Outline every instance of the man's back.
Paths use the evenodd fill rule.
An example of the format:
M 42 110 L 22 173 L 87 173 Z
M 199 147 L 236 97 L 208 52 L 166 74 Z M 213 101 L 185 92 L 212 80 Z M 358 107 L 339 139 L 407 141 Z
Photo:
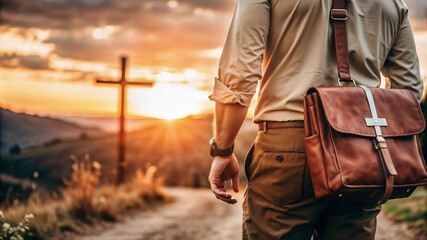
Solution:
M 220 149 L 228 154 L 232 151 L 235 137 L 246 115 L 248 107 L 259 81 L 260 92 L 253 120 L 258 123 L 259 130 L 255 141 L 245 161 L 245 171 L 248 181 L 243 204 L 243 239 L 269 239 L 310 240 L 315 229 L 321 239 L 373 240 L 375 236 L 376 218 L 381 208 L 377 202 L 335 202 L 316 199 L 314 193 L 305 153 L 305 132 L 303 118 L 303 98 L 309 87 L 338 85 L 338 74 L 330 15 L 333 0 L 238 0 L 219 66 L 219 72 L 211 99 L 216 101 L 215 120 L 216 126 L 211 149 Z M 380 72 L 390 78 L 390 88 L 409 88 L 419 100 L 423 89 L 413 37 L 405 5 L 401 0 L 346 0 L 347 19 L 346 24 L 351 75 L 357 84 L 372 87 L 380 86 Z M 209 178 L 212 190 L 218 199 L 231 204 L 237 201 L 225 190 L 225 181 L 232 179 L 233 189 L 237 192 L 239 167 L 235 155 L 222 156 L 213 154 L 214 157 Z
M 219 80 L 232 91 L 242 93 L 242 101 L 247 103 L 250 95 L 254 90 L 261 77 L 259 98 L 254 117 L 255 122 L 266 121 L 303 120 L 302 99 L 309 87 L 337 85 L 338 74 L 332 34 L 332 24 L 329 17 L 332 6 L 332 0 L 247 0 L 238 2 L 219 66 Z M 380 72 L 390 78 L 391 88 L 409 88 L 419 100 L 423 90 L 412 33 L 407 15 L 407 9 L 401 0 L 348 0 L 346 6 L 348 17 L 346 21 L 351 75 L 357 84 L 373 87 L 380 86 Z

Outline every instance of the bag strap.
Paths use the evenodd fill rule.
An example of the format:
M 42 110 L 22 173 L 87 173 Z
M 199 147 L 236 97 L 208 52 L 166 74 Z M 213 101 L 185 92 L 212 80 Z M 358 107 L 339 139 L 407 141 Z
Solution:
M 380 205 L 381 204 L 385 203 L 391 196 L 393 189 L 394 178 L 397 174 L 396 170 L 394 165 L 385 140 L 382 135 L 381 127 L 387 126 L 387 122 L 385 118 L 378 118 L 373 96 L 370 90 L 365 86 L 359 86 L 365 93 L 367 99 L 371 114 L 372 118 L 365 118 L 365 122 L 367 126 L 374 127 L 376 136 L 374 140 L 374 144 L 375 148 L 378 152 L 381 164 L 385 178 L 385 191 L 380 201 Z
M 334 32 L 334 39 L 339 77 L 338 82 L 341 86 L 341 81 L 353 82 L 354 86 L 356 84 L 351 78 L 349 66 L 349 55 L 348 50 L 346 28 L 347 12 L 345 8 L 345 0 L 333 0 L 333 7 L 331 10 L 331 18 L 333 22 Z M 367 87 L 361 86 L 361 87 L 365 92 L 371 112 L 373 123 L 366 121 L 367 125 L 375 127 L 376 137 L 374 140 L 375 147 L 378 152 L 385 179 L 385 191 L 379 203 L 383 204 L 390 198 L 393 191 L 394 178 L 397 174 L 393 163 L 385 140 L 382 136 L 380 128 L 384 124 L 381 120 L 386 120 L 384 119 L 378 119 L 372 95 L 370 91 Z
M 346 24 L 347 16 L 347 12 L 345 8 L 345 0 L 333 0 L 333 7 L 331 11 L 331 17 L 333 21 L 334 34 L 334 38 L 336 54 L 338 69 L 339 77 L 338 82 L 342 81 L 353 82 L 350 75 L 349 62 L 349 56 L 347 43 Z

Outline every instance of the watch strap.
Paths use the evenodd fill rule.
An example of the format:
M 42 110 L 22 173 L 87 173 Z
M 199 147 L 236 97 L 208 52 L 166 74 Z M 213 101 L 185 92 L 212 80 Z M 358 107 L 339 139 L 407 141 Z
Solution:
M 210 155 L 213 157 L 218 156 L 222 157 L 226 157 L 232 154 L 234 149 L 234 144 L 229 148 L 225 149 L 221 149 L 217 148 L 217 146 L 214 140 L 212 140 L 210 152 Z

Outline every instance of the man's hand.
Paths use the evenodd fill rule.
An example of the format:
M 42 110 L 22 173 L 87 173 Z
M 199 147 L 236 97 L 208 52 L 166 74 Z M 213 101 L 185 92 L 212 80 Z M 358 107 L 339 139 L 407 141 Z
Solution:
M 236 194 L 239 190 L 239 167 L 238 162 L 234 154 L 229 155 L 231 156 L 225 157 L 220 157 L 218 156 L 214 157 L 208 179 L 213 193 L 215 194 L 216 198 L 230 204 L 234 204 L 238 201 L 236 198 L 232 197 L 232 195 L 227 193 L 225 185 L 226 181 L 232 179 L 232 187 Z

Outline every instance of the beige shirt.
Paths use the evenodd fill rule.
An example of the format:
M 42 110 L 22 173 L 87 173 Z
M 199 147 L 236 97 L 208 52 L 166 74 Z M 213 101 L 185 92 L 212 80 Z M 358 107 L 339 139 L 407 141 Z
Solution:
M 213 94 L 209 97 L 214 101 L 226 104 L 237 103 L 248 107 L 259 83 L 259 95 L 254 114 L 254 123 L 265 120 L 276 121 L 303 120 L 303 98 L 308 88 L 316 86 L 330 86 L 337 85 L 338 74 L 334 44 L 332 38 L 332 23 L 329 16 L 333 0 L 237 0 L 235 11 L 219 64 L 219 76 L 215 80 Z M 388 78 L 387 85 L 392 88 L 403 88 L 411 90 L 418 99 L 422 97 L 423 87 L 412 31 L 408 17 L 408 10 L 402 0 L 347 0 L 348 21 L 346 21 L 351 75 L 358 85 L 376 87 L 380 85 L 380 72 Z

